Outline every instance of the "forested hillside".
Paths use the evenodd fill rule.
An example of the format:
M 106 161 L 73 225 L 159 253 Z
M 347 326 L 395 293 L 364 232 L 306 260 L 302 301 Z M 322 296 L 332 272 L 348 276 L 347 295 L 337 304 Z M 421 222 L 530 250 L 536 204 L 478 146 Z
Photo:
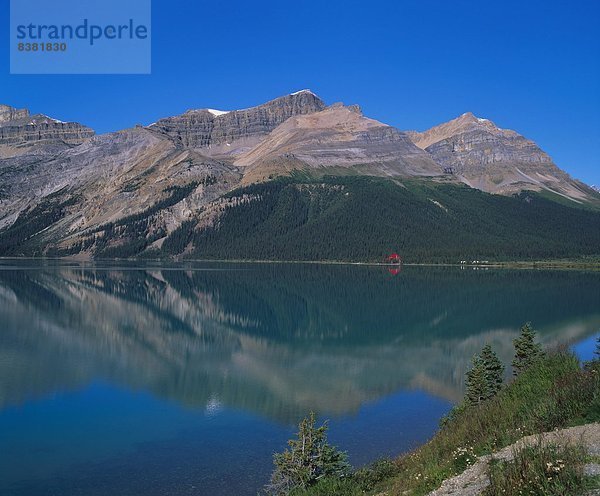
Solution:
M 399 252 L 407 262 L 457 262 L 461 260 L 514 260 L 577 257 L 600 254 L 600 212 L 573 203 L 572 207 L 531 192 L 524 192 L 512 197 L 493 195 L 463 186 L 420 181 L 397 182 L 367 177 L 328 177 L 320 180 L 288 179 L 251 185 L 231 192 L 229 198 L 253 198 L 248 202 L 231 202 L 216 222 L 206 228 L 194 221 L 186 222 L 166 240 L 157 256 L 180 256 L 210 259 L 310 260 L 380 261 L 391 252 Z
M 254 184 L 234 190 L 192 213 L 190 218 L 169 234 L 162 228 L 156 228 L 156 219 L 163 218 L 168 209 L 185 200 L 196 185 L 166 189 L 164 198 L 139 214 L 131 215 L 89 231 L 83 240 L 70 245 L 54 245 L 47 234 L 68 216 L 75 198 L 53 198 L 39 207 L 23 214 L 11 227 L 0 232 L 0 256 L 69 256 L 83 253 L 96 258 L 133 258 L 137 257 L 202 259 L 339 261 L 382 262 L 389 253 L 398 252 L 406 262 L 435 262 L 536 260 L 600 256 L 600 210 L 590 204 L 579 204 L 567 199 L 531 192 L 523 192 L 513 196 L 492 195 L 463 185 L 420 180 L 395 180 L 353 176 L 316 178 L 298 176 Z

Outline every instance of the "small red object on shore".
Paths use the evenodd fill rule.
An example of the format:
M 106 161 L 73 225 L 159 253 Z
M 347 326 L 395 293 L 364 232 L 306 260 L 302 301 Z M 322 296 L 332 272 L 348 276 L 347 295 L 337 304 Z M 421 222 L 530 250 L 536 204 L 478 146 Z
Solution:
M 402 260 L 401 256 L 396 253 L 392 253 L 387 257 L 387 261 L 390 263 L 402 264 Z

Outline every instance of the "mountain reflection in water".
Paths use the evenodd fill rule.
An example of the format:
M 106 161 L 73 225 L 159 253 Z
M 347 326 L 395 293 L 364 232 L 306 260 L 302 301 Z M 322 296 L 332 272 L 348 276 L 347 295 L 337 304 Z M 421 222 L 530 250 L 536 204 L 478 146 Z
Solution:
M 213 265 L 197 267 L 89 267 L 35 264 L 25 270 L 3 262 L 0 279 L 0 408 L 16 405 L 58 391 L 76 390 L 98 380 L 135 390 L 144 390 L 187 406 L 212 409 L 222 405 L 247 411 L 281 422 L 293 422 L 311 409 L 326 417 L 355 413 L 363 404 L 401 390 L 421 390 L 454 402 L 462 397 L 464 373 L 473 355 L 490 342 L 506 364 L 510 363 L 513 339 L 523 321 L 533 321 L 543 344 L 574 343 L 594 334 L 600 327 L 600 288 L 598 274 L 561 271 L 460 270 L 453 268 L 406 268 L 394 276 L 386 268 L 315 265 Z

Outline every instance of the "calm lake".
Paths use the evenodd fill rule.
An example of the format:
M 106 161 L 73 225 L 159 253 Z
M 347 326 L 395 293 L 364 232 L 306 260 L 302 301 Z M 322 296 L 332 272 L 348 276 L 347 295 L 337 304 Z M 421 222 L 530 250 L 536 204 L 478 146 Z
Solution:
M 395 455 L 417 446 L 433 434 L 440 418 L 462 397 L 464 374 L 473 355 L 490 342 L 506 364 L 510 364 L 513 340 L 521 323 L 531 320 L 545 346 L 570 345 L 582 358 L 590 358 L 600 329 L 600 272 L 403 267 L 398 274 L 381 267 L 266 264 L 194 264 L 174 266 L 152 264 L 90 264 L 2 260 L 0 264 L 0 495 L 253 495 L 269 479 L 273 452 L 282 450 L 300 418 L 312 410 L 330 421 L 330 441 L 348 452 L 353 465 L 363 465 L 383 455 Z

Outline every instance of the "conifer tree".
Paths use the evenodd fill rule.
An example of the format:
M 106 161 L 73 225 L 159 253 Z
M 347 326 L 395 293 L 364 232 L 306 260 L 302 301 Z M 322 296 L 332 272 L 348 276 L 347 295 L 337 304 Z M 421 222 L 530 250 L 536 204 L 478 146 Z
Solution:
M 297 438 L 288 441 L 289 448 L 282 453 L 274 454 L 275 469 L 271 477 L 271 482 L 265 488 L 266 493 L 272 495 L 286 495 L 296 489 L 304 489 L 314 484 L 321 478 L 325 476 L 343 476 L 349 471 L 350 467 L 347 461 L 347 454 L 338 450 L 327 442 L 327 422 L 317 428 L 314 411 L 300 422 Z
M 500 360 L 489 344 L 486 344 L 482 350 L 480 357 L 483 362 L 485 370 L 486 378 L 487 395 L 486 400 L 496 395 L 501 389 L 503 381 L 505 368 Z
M 531 366 L 536 361 L 543 356 L 541 344 L 535 342 L 536 333 L 529 322 L 521 327 L 521 335 L 513 341 L 515 349 L 515 355 L 512 362 L 513 370 L 513 374 L 516 376 Z
M 472 367 L 466 374 L 466 399 L 469 404 L 474 405 L 479 405 L 489 397 L 488 386 L 486 376 L 486 368 L 482 359 L 478 354 L 472 358 Z
M 596 343 L 596 348 L 594 352 L 595 356 L 596 356 L 596 360 L 600 359 L 600 337 L 598 337 Z

